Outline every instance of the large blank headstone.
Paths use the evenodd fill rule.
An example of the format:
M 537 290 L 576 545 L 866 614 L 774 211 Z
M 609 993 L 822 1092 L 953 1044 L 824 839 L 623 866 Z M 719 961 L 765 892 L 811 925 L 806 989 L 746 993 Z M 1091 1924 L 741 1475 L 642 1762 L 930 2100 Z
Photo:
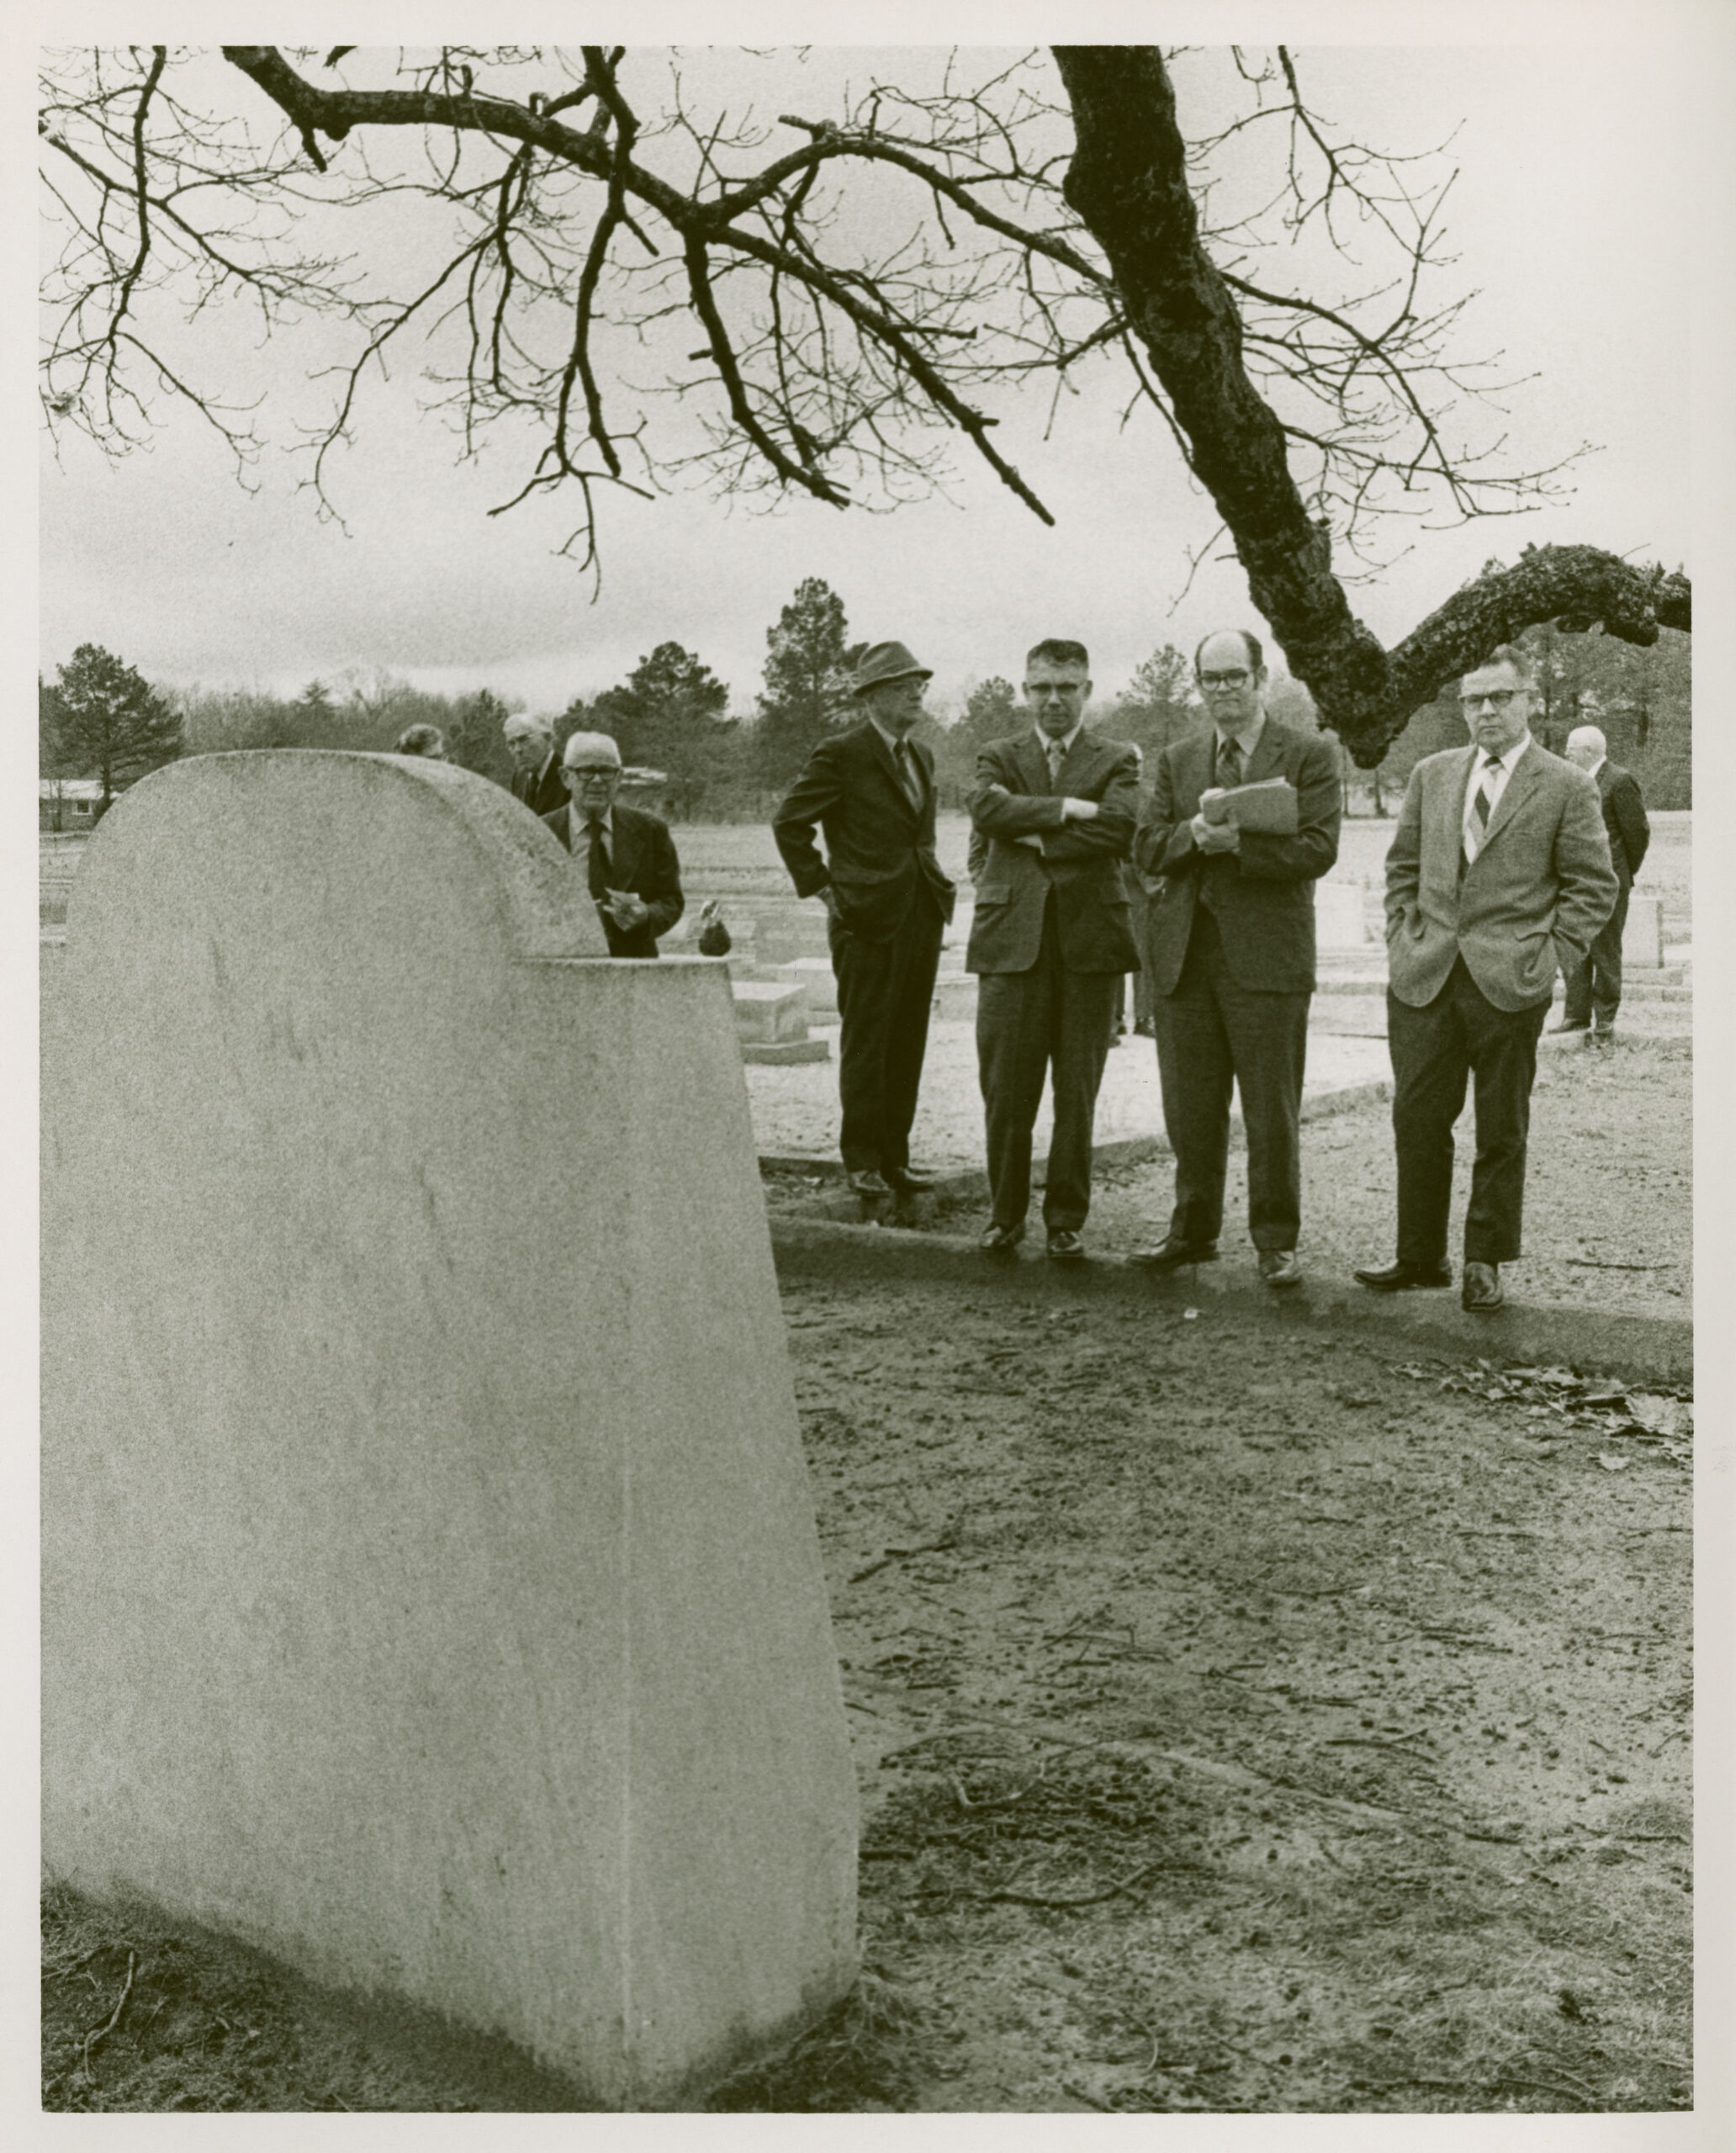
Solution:
M 67 944 L 44 976 L 44 1849 L 50 1872 L 97 1892 L 126 1890 L 274 1950 L 330 1981 L 398 1994 L 521 2044 L 601 2106 L 662 2106 L 823 2009 L 853 1979 L 855 1799 L 815 1526 L 799 1439 L 726 970 L 703 961 L 611 962 L 570 858 L 507 794 L 463 770 L 395 759 L 294 752 L 193 759 L 144 780 L 97 833 L 72 897 Z

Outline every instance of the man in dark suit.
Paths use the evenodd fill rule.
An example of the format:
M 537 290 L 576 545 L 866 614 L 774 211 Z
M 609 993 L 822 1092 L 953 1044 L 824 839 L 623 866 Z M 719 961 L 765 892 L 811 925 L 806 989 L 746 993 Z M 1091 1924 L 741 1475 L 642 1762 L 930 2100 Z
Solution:
M 596 902 L 611 957 L 654 959 L 660 955 L 655 942 L 677 923 L 685 910 L 676 851 L 667 825 L 654 814 L 616 803 L 622 767 L 617 745 L 608 735 L 583 732 L 573 734 L 564 751 L 562 767 L 570 804 L 542 817 L 566 848 L 585 861 L 590 895 Z
M 510 786 L 515 796 L 541 817 L 565 807 L 567 795 L 551 722 L 545 717 L 515 714 L 505 720 L 501 731 L 514 766 Z
M 986 839 L 966 966 L 979 976 L 977 1034 L 992 1214 L 981 1245 L 988 1255 L 1011 1255 L 1022 1238 L 1029 1198 L 1033 1128 L 1047 1076 L 1053 1087 L 1054 1120 L 1043 1212 L 1051 1258 L 1078 1260 L 1090 1198 L 1093 1116 L 1123 976 L 1139 968 L 1121 864 L 1130 854 L 1138 812 L 1138 749 L 1088 733 L 1082 721 L 1091 688 L 1088 655 L 1081 643 L 1051 639 L 1036 644 L 1027 658 L 1024 692 L 1035 726 L 980 750 L 971 807 L 974 835 Z
M 1592 1042 L 1601 1048 L 1612 1045 L 1622 982 L 1622 941 L 1631 891 L 1649 847 L 1650 830 L 1640 788 L 1633 774 L 1607 759 L 1606 738 L 1601 729 L 1589 724 L 1569 732 L 1564 749 L 1565 759 L 1590 775 L 1596 783 L 1618 891 L 1615 908 L 1593 939 L 1585 958 L 1565 979 L 1565 1002 L 1559 1032 L 1591 1031 Z
M 1246 1137 L 1250 1230 L 1262 1281 L 1278 1288 L 1299 1282 L 1299 1119 L 1310 1002 L 1315 982 L 1313 884 L 1336 860 L 1342 796 L 1336 755 L 1328 740 L 1279 724 L 1265 711 L 1268 674 L 1259 639 L 1241 630 L 1209 635 L 1196 652 L 1195 674 L 1213 721 L 1209 728 L 1167 745 L 1156 760 L 1151 808 L 1135 844 L 1137 865 L 1156 881 L 1146 934 L 1165 1124 L 1176 1160 L 1175 1206 L 1167 1237 L 1134 1258 L 1159 1271 L 1215 1258 L 1222 1219 L 1232 1084 L 1240 1091 Z M 1297 796 L 1294 834 L 1243 829 L 1210 813 L 1222 792 L 1268 780 L 1283 780 Z
M 1491 1313 L 1505 1300 L 1498 1267 L 1519 1256 L 1529 1108 L 1538 1046 L 1558 969 L 1570 976 L 1613 907 L 1617 888 L 1596 786 L 1585 773 L 1537 746 L 1527 731 L 1534 699 L 1529 659 L 1515 646 L 1501 645 L 1461 681 L 1460 699 L 1474 745 L 1426 757 L 1412 770 L 1386 864 L 1388 1012 L 1397 1172 L 1397 1259 L 1390 1266 L 1357 1271 L 1358 1281 L 1379 1293 L 1450 1285 L 1447 1250 L 1455 1124 L 1474 1073 L 1476 1154 L 1464 1228 L 1463 1307 Z
M 865 718 L 818 745 L 773 820 L 774 838 L 801 897 L 819 896 L 828 912 L 828 934 L 840 1008 L 841 1154 L 850 1186 L 859 1195 L 871 1198 L 932 1186 L 933 1177 L 911 1168 L 908 1152 L 944 925 L 951 917 L 955 891 L 934 854 L 935 807 L 932 756 L 908 737 L 920 715 L 924 685 L 932 676 L 901 643 L 887 642 L 864 653 L 852 691 Z M 826 855 L 816 845 L 816 828 L 824 830 Z

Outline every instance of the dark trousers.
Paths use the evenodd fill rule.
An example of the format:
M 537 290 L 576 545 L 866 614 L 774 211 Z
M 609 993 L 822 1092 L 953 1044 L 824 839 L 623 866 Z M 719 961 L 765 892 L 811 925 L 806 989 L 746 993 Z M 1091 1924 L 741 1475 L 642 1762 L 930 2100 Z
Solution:
M 1218 923 L 1207 906 L 1198 904 L 1183 966 L 1173 992 L 1154 997 L 1154 1019 L 1166 1129 L 1176 1159 L 1175 1202 L 1170 1231 L 1189 1244 L 1216 1240 L 1221 1228 L 1233 1085 L 1240 1090 L 1246 1140 L 1251 1239 L 1260 1251 L 1294 1249 L 1300 1228 L 1299 1113 L 1305 1070 L 1310 992 L 1264 992 L 1240 987 L 1226 966 Z
M 1582 1024 L 1594 1022 L 1599 1030 L 1612 1028 L 1619 1004 L 1622 981 L 1622 943 L 1631 886 L 1622 888 L 1613 913 L 1591 943 L 1586 959 L 1566 976 L 1564 1022 Z
M 1389 1043 L 1395 1081 L 1393 1118 L 1397 1166 L 1397 1254 L 1400 1261 L 1433 1267 L 1446 1259 L 1456 1121 L 1463 1107 L 1468 1076 L 1474 1076 L 1476 1151 L 1464 1230 L 1464 1261 L 1499 1264 L 1519 1256 L 1530 1101 L 1538 1039 L 1548 1008 L 1545 1002 L 1512 1013 L 1499 1009 L 1481 993 L 1460 957 L 1440 992 L 1425 1008 L 1413 1008 L 1388 993 Z
M 866 941 L 830 919 L 828 939 L 840 1011 L 839 1087 L 842 1117 L 840 1151 L 846 1171 L 899 1171 L 908 1166 L 909 1131 L 914 1117 L 943 930 L 939 907 L 924 886 L 897 931 L 885 941 Z
M 1047 1076 L 1052 1082 L 1053 1123 L 1043 1214 L 1049 1231 L 1078 1230 L 1088 1215 L 1094 1111 L 1112 1031 L 1116 994 L 1122 974 L 1071 971 L 1062 961 L 1052 896 L 1046 906 L 1038 962 L 1027 971 L 979 976 L 977 1036 L 993 1223 L 1010 1227 L 1024 1221 L 1029 1201 L 1033 1129 Z

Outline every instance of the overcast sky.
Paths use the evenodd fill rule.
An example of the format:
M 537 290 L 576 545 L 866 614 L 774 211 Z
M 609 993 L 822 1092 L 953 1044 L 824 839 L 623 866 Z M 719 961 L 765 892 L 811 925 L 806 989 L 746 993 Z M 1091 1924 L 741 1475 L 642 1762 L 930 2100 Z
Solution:
M 774 515 L 691 489 L 648 504 L 617 495 L 602 501 L 602 595 L 552 553 L 573 519 L 553 504 L 486 516 L 522 475 L 505 457 L 459 468 L 444 424 L 416 412 L 414 365 L 368 397 L 334 483 L 347 528 L 318 521 L 291 458 L 270 457 L 244 494 L 220 447 L 190 419 L 170 412 L 151 451 L 113 464 L 70 436 L 41 473 L 41 658 L 49 668 L 92 640 L 167 683 L 255 683 L 283 690 L 381 667 L 442 690 L 484 685 L 552 708 L 617 680 L 660 640 L 693 648 L 731 685 L 733 708 L 747 711 L 760 685 L 766 629 L 803 575 L 822 575 L 844 598 L 854 636 L 903 639 L 935 670 L 940 698 L 991 673 L 1016 674 L 1024 648 L 1039 634 L 1078 635 L 1092 647 L 1099 695 L 1113 691 L 1156 646 L 1252 616 L 1234 562 L 1207 565 L 1178 611 L 1189 551 L 1208 538 L 1215 520 L 1157 425 L 1118 431 L 1108 382 L 1064 409 L 1053 440 L 1040 441 L 1041 397 L 1005 401 L 1001 443 L 1058 516 L 1050 531 L 961 452 L 951 498 L 875 516 L 797 500 Z M 1455 134 L 1448 236 L 1459 262 L 1437 288 L 1474 290 L 1459 346 L 1538 377 L 1502 399 L 1514 460 L 1543 464 L 1588 439 L 1602 446 L 1577 467 L 1569 504 L 1521 517 L 1410 533 L 1413 550 L 1352 600 L 1384 641 L 1399 637 L 1490 557 L 1531 543 L 1584 542 L 1673 564 L 1689 558 L 1689 339 L 1695 223 L 1684 214 L 1690 72 L 1680 48 L 1560 44 L 1531 47 L 1301 47 L 1299 62 L 1315 104 L 1335 121 L 1393 150 L 1424 149 Z M 908 73 L 935 56 L 885 50 L 786 57 L 755 95 L 760 113 L 826 111 L 839 81 Z M 250 326 L 212 323 L 241 381 L 263 364 L 267 426 L 311 410 L 308 373 L 327 352 L 316 340 L 257 352 Z

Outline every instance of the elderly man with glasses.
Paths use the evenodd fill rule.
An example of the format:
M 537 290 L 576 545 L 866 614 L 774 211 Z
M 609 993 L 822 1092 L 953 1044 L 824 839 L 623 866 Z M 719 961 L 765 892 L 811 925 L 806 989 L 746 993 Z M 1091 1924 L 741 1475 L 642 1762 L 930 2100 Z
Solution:
M 1222 1221 L 1232 1087 L 1240 1092 L 1246 1137 L 1250 1232 L 1262 1280 L 1277 1288 L 1299 1283 L 1299 1120 L 1310 1002 L 1315 983 L 1313 885 L 1336 860 L 1342 793 L 1333 744 L 1274 721 L 1265 709 L 1268 674 L 1259 639 L 1237 629 L 1207 636 L 1196 651 L 1195 674 L 1212 720 L 1209 727 L 1165 747 L 1155 766 L 1152 802 L 1135 841 L 1135 862 L 1156 884 L 1146 933 L 1164 1117 L 1176 1163 L 1174 1209 L 1167 1236 L 1133 1258 L 1160 1272 L 1216 1258 Z M 1223 796 L 1278 780 L 1263 798 L 1280 801 L 1279 828 L 1242 827 L 1243 805 Z
M 617 802 L 622 768 L 617 743 L 608 735 L 580 731 L 570 737 L 564 751 L 562 770 L 569 803 L 542 818 L 585 868 L 612 958 L 658 958 L 657 939 L 672 929 L 685 909 L 677 854 L 668 826 L 656 815 Z

